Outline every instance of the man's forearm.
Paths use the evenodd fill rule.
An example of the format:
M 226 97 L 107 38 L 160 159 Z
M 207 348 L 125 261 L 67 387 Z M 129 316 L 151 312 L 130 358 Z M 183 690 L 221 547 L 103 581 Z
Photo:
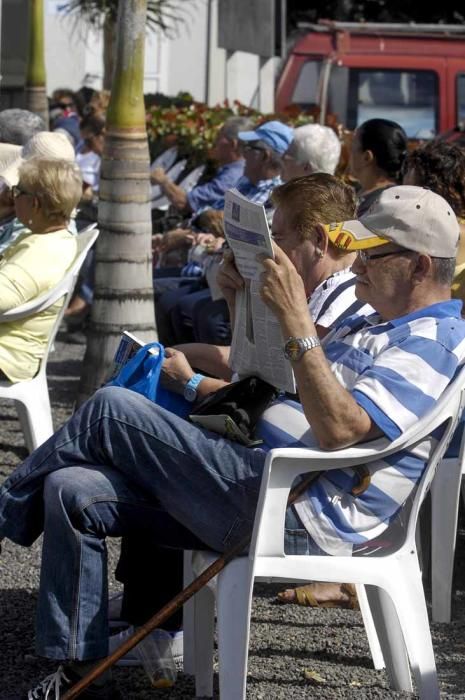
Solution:
M 380 436 L 381 432 L 372 422 L 369 416 L 357 403 L 353 397 L 338 381 L 332 372 L 322 348 L 316 347 L 304 353 L 298 361 L 292 363 L 300 398 L 305 415 L 320 446 L 326 449 L 337 449 Z M 280 323 L 284 338 L 313 336 L 317 333 L 311 317 L 308 313 L 305 319 L 298 315 L 288 317 Z
M 228 381 L 231 380 L 232 373 L 228 363 L 229 359 L 230 347 L 219 346 L 202 343 L 188 343 L 175 346 L 176 349 L 182 351 L 185 355 L 191 366 L 203 372 L 207 372 L 215 377 Z
M 161 187 L 164 193 L 170 201 L 177 209 L 181 210 L 190 209 L 188 198 L 186 192 L 167 177 L 166 177 L 161 184 Z

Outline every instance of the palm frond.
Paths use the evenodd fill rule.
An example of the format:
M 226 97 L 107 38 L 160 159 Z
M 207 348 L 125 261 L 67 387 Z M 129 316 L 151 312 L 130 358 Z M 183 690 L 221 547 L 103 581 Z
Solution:
M 160 30 L 168 35 L 175 33 L 179 25 L 186 22 L 186 15 L 187 5 L 192 4 L 192 0 L 148 0 L 147 15 L 147 29 L 154 31 Z M 66 13 L 82 19 L 93 27 L 101 28 L 106 20 L 116 22 L 118 9 L 118 0 L 67 0 L 59 7 Z

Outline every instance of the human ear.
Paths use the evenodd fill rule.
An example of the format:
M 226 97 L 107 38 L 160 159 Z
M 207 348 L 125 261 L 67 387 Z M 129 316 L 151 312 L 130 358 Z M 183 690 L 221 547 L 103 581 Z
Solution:
M 425 254 L 417 254 L 412 262 L 413 268 L 412 281 L 414 284 L 418 284 L 424 281 L 424 279 L 430 275 L 433 266 L 433 262 L 430 256 Z
M 366 164 L 369 165 L 373 164 L 375 162 L 375 158 L 373 153 L 371 150 L 367 149 L 368 150 L 363 151 L 363 159 Z
M 320 257 L 324 257 L 327 251 L 328 247 L 328 237 L 324 228 L 322 224 L 316 224 L 314 230 L 314 242 L 316 249 L 317 253 Z

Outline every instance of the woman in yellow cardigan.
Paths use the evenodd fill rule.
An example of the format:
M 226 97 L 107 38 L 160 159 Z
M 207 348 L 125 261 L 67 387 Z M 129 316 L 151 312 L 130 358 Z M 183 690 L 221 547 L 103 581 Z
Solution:
M 80 199 L 82 191 L 82 181 L 79 168 L 74 164 L 64 160 L 33 158 L 22 164 L 19 171 L 19 184 L 13 188 L 16 215 L 30 231 L 21 235 L 4 253 L 0 260 L 0 315 L 40 296 L 57 285 L 73 262 L 77 252 L 76 238 L 68 230 L 70 216 Z M 62 301 L 31 317 L 11 322 L 0 323 L 0 378 L 14 382 L 30 379 L 36 374 Z

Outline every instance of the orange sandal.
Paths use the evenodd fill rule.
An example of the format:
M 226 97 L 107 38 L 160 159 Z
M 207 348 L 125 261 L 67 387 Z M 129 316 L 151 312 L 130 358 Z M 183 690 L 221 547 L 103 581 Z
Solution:
M 312 584 L 308 584 L 294 588 L 295 595 L 295 599 L 291 600 L 287 599 L 285 590 L 277 594 L 278 600 L 283 603 L 294 603 L 305 607 L 326 608 L 343 608 L 347 609 L 358 610 L 359 606 L 355 586 L 352 584 L 343 583 L 340 590 L 348 596 L 348 600 L 340 601 L 336 600 L 332 601 L 326 601 L 318 602 L 311 590 Z

